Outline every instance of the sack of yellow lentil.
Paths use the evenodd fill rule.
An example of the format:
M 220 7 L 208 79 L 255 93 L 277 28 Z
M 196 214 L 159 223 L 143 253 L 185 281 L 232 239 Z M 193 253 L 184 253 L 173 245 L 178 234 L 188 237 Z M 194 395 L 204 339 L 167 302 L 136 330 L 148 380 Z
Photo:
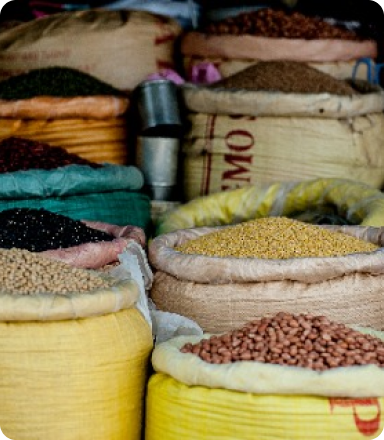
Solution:
M 252 440 L 259 438 L 302 440 L 313 438 L 324 440 L 340 439 L 345 440 L 373 439 L 378 437 L 384 428 L 382 411 L 384 387 L 383 370 L 375 365 L 347 367 L 318 372 L 310 369 L 248 361 L 239 361 L 223 364 L 214 364 L 189 351 L 180 350 L 188 344 L 194 347 L 209 343 L 209 334 L 202 337 L 178 337 L 157 346 L 153 352 L 152 361 L 156 374 L 149 380 L 146 404 L 146 440 L 153 440 L 162 437 L 172 440 L 180 438 L 206 440 L 213 438 L 235 438 L 241 440 Z M 218 347 L 219 337 L 215 337 L 211 347 Z M 382 332 L 374 335 L 384 340 Z
M 260 182 L 237 189 L 224 191 L 197 198 L 186 203 L 161 217 L 158 221 L 156 234 L 160 235 L 181 229 L 210 226 L 227 225 L 262 217 L 275 216 L 283 216 L 290 217 L 297 214 L 319 210 L 328 207 L 349 224 L 365 226 L 384 226 L 384 196 L 381 191 L 368 185 L 347 179 L 329 178 L 321 178 L 298 182 L 279 182 L 268 184 Z
M 329 318 L 345 324 L 365 326 L 384 330 L 384 320 L 381 312 L 383 305 L 382 288 L 384 277 L 383 229 L 357 226 L 326 226 L 310 225 L 301 221 L 278 217 L 268 217 L 225 227 L 207 227 L 179 230 L 156 237 L 149 245 L 149 261 L 156 270 L 150 296 L 159 309 L 185 316 L 197 322 L 204 331 L 214 333 L 229 330 L 255 318 L 283 310 L 290 312 L 308 312 L 316 314 L 326 314 Z
M 25 440 L 89 438 L 95 439 L 140 440 L 146 373 L 152 346 L 152 335 L 150 325 L 136 307 L 139 296 L 139 286 L 132 277 L 121 281 L 107 275 L 75 268 L 61 262 L 57 262 L 27 251 L 2 249 L 0 253 L 1 266 L 0 323 L 0 395 L 0 426 L 5 435 L 12 439 Z

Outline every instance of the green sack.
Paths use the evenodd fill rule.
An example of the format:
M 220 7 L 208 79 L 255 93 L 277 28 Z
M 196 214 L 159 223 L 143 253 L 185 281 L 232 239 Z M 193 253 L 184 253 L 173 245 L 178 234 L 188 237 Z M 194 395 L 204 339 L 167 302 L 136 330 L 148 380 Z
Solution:
M 0 211 L 15 208 L 41 208 L 79 220 L 98 221 L 123 226 L 128 225 L 137 226 L 147 231 L 150 226 L 151 218 L 150 198 L 141 192 L 144 181 L 141 171 L 137 167 L 107 164 L 101 168 L 93 168 L 81 165 L 72 165 L 52 170 L 31 170 L 0 174 Z

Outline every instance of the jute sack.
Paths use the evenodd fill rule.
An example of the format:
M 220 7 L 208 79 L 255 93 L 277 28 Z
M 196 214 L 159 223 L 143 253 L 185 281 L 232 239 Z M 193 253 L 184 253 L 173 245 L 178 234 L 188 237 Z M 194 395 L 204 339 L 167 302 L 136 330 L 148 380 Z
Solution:
M 206 363 L 197 356 L 180 352 L 180 348 L 187 342 L 197 343 L 202 337 L 178 337 L 157 346 L 151 359 L 156 373 L 149 381 L 146 404 L 146 440 L 153 440 L 164 437 L 170 440 L 182 438 L 189 440 L 209 440 L 213 438 L 235 438 L 241 440 L 252 440 L 259 438 L 302 440 L 312 439 L 325 440 L 341 439 L 348 440 L 376 439 L 384 429 L 384 420 L 381 409 L 383 404 L 384 382 L 382 369 L 374 365 L 347 369 L 341 368 L 319 373 L 307 369 L 264 364 L 256 362 L 237 362 L 226 365 L 217 365 Z M 384 339 L 383 333 L 375 335 Z
M 91 10 L 76 12 L 63 12 L 24 23 L 0 33 L 0 80 L 37 68 L 49 67 L 53 65 L 71 67 L 90 74 L 122 90 L 131 90 L 148 76 L 162 68 L 174 68 L 173 52 L 175 39 L 180 35 L 182 29 L 178 23 L 172 19 L 141 11 L 118 10 Z
M 254 258 L 209 257 L 202 255 L 187 255 L 173 249 L 183 243 L 219 229 L 220 227 L 206 227 L 180 230 L 156 237 L 149 245 L 149 261 L 156 270 L 150 296 L 159 309 L 185 316 L 197 322 L 205 332 L 216 333 L 232 330 L 254 319 L 284 311 L 292 313 L 311 313 L 317 315 L 326 315 L 330 319 L 344 324 L 370 327 L 379 330 L 384 329 L 384 319 L 381 311 L 384 304 L 383 288 L 384 276 L 384 255 L 382 247 L 384 242 L 384 228 L 353 226 L 327 226 L 332 229 L 343 232 L 379 245 L 379 250 L 369 253 L 352 254 L 340 257 L 314 258 L 293 258 L 282 260 L 274 260 Z
M 288 38 L 275 38 L 247 35 L 210 35 L 192 31 L 184 34 L 181 41 L 181 51 L 184 67 L 187 72 L 195 65 L 201 62 L 213 62 L 224 77 L 231 75 L 259 61 L 280 60 L 290 60 L 304 62 L 324 72 L 341 79 L 351 77 L 357 60 L 362 57 L 371 58 L 372 62 L 377 56 L 377 43 L 371 40 L 355 41 L 336 39 L 315 39 L 311 40 Z M 367 68 L 357 70 L 358 78 L 367 79 Z
M 327 94 L 301 94 L 274 92 L 216 89 L 187 85 L 182 88 L 186 108 L 189 112 L 190 128 L 183 140 L 183 185 L 186 200 L 258 182 L 270 183 L 276 181 L 305 180 L 315 178 L 349 178 L 353 176 L 355 180 L 380 188 L 384 182 L 384 115 L 382 111 L 384 107 L 383 91 L 363 82 L 358 85 L 363 92 L 353 96 L 339 96 Z
M 0 425 L 4 434 L 11 439 L 26 440 L 57 439 L 66 440 L 91 438 L 97 440 L 111 439 L 122 440 L 140 440 L 146 374 L 152 343 L 152 336 L 149 324 L 135 306 L 139 293 L 138 284 L 132 280 L 119 281 L 109 289 L 101 289 L 89 292 L 60 295 L 45 293 L 30 295 L 19 295 L 1 292 L 0 331 L 0 394 Z

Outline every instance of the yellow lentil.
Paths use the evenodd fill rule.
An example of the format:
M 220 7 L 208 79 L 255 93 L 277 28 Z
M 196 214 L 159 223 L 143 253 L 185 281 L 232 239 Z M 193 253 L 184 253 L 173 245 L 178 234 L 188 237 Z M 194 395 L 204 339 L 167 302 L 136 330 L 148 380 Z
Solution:
M 283 217 L 268 217 L 242 223 L 219 230 L 189 241 L 175 248 L 176 250 L 186 254 L 196 254 L 209 256 L 222 257 L 281 259 L 311 257 L 331 257 L 363 252 L 371 252 L 379 248 L 376 245 L 340 232 L 332 231 L 296 220 Z

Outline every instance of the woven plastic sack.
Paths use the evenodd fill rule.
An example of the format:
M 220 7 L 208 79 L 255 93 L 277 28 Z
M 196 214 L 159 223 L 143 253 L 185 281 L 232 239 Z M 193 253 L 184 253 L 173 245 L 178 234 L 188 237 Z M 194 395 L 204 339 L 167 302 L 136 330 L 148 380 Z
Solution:
M 44 251 L 39 253 L 50 258 L 67 263 L 75 267 L 91 269 L 99 269 L 111 264 L 119 262 L 119 255 L 123 252 L 127 245 L 133 241 L 144 247 L 146 243 L 146 237 L 144 232 L 141 228 L 129 225 L 121 227 L 116 225 L 100 222 L 84 222 L 88 227 L 102 231 L 112 235 L 114 240 L 109 241 L 93 242 L 85 243 L 80 245 L 67 248 L 62 248 Z
M 39 440 L 44 439 L 71 440 L 78 438 L 129 440 L 140 440 L 147 367 L 152 346 L 151 329 L 144 317 L 134 306 L 140 294 L 137 283 L 130 278 L 107 289 L 101 289 L 87 293 L 18 295 L 5 292 L 1 293 L 0 332 L 0 394 L 0 426 L 5 436 L 17 440 Z
M 252 440 L 259 438 L 302 440 L 308 439 L 325 440 L 341 439 L 346 440 L 376 439 L 384 429 L 384 420 L 381 409 L 383 404 L 384 383 L 383 370 L 374 365 L 352 368 L 339 368 L 320 373 L 305 369 L 243 361 L 227 365 L 217 365 L 206 363 L 194 354 L 183 354 L 178 350 L 187 342 L 198 342 L 202 337 L 176 337 L 156 347 L 153 353 L 152 361 L 156 374 L 149 380 L 146 405 L 146 440 L 153 440 L 162 437 L 172 440 L 183 438 L 187 440 L 210 440 L 214 438 L 235 438 L 239 440 Z
M 275 216 L 289 216 L 294 213 L 306 211 L 326 205 L 332 205 L 337 211 L 339 215 L 344 217 L 353 224 L 365 226 L 384 226 L 384 196 L 379 190 L 358 182 L 346 179 L 334 179 L 316 179 L 300 182 L 249 185 L 243 188 L 226 191 L 195 199 L 179 207 L 162 217 L 158 223 L 157 236 L 180 229 L 209 226 L 227 225 L 262 217 Z
M 143 185 L 143 177 L 141 171 L 135 167 L 107 164 L 101 168 L 93 168 L 81 165 L 72 165 L 51 170 L 31 170 L 0 174 L 0 211 L 15 208 L 43 208 L 52 212 L 64 215 L 76 220 L 83 220 L 107 223 L 120 226 L 137 226 L 145 230 L 150 226 L 150 200 L 148 196 L 140 192 Z

